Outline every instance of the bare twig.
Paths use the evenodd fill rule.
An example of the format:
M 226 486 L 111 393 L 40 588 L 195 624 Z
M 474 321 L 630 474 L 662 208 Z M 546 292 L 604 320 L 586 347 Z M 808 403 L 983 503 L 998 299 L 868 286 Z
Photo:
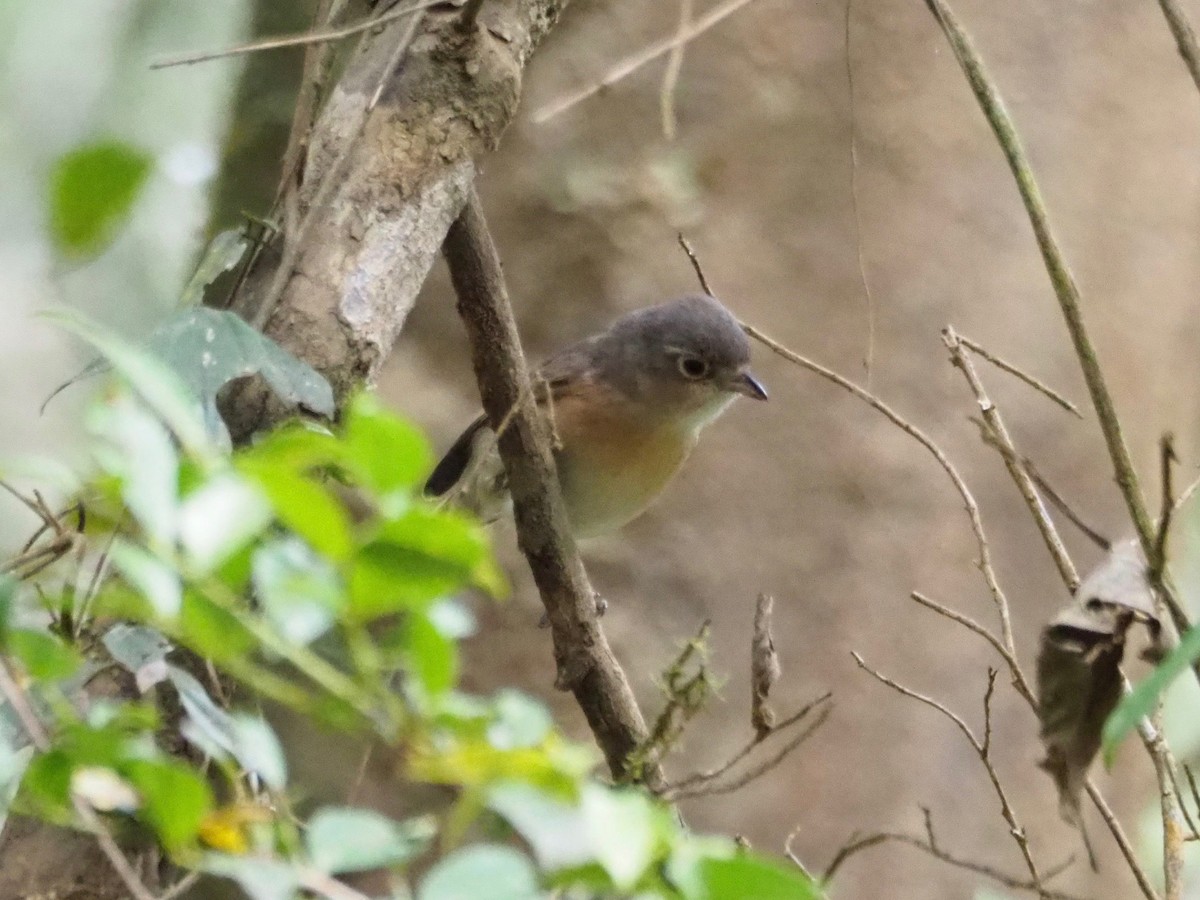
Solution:
M 853 834 L 839 850 L 825 871 L 823 881 L 827 884 L 846 861 L 858 853 L 885 842 L 901 843 L 919 849 L 941 862 L 985 877 L 1008 889 L 1036 893 L 1045 900 L 1080 900 L 1079 896 L 1045 887 L 1044 882 L 1065 870 L 1074 860 L 1070 859 L 1047 871 L 1040 885 L 1028 880 L 1021 880 L 990 866 L 955 856 L 927 838 L 923 839 L 909 834 L 890 832 L 875 832 L 867 835 Z
M 1148 900 L 1161 900 L 1157 892 L 1137 857 L 1137 853 L 1112 809 L 1092 780 L 1088 779 L 1085 783 L 1088 794 L 1113 836 L 1144 897 Z
M 1085 418 L 1075 404 L 1034 376 L 1026 372 L 1015 365 L 994 354 L 978 343 L 959 333 L 955 335 L 961 344 L 1001 370 L 1010 374 L 1042 394 L 1061 407 L 1081 419 Z
M 694 796 L 705 792 L 700 790 L 701 786 L 711 784 L 729 773 L 732 769 L 749 756 L 752 751 L 771 736 L 783 733 L 806 718 L 811 711 L 829 702 L 833 694 L 827 692 L 802 707 L 778 723 L 769 734 L 761 737 L 756 734 L 740 749 L 718 768 L 702 772 L 696 772 L 684 777 L 673 783 L 664 786 L 664 791 L 678 795 Z
M 794 735 L 772 756 L 742 773 L 730 781 L 723 784 L 715 784 L 710 780 L 690 789 L 678 789 L 666 792 L 666 796 L 672 800 L 681 800 L 732 793 L 737 791 L 771 771 L 792 753 L 824 724 L 832 710 L 832 705 L 822 703 L 819 712 L 812 723 Z
M 677 128 L 677 117 L 675 105 L 675 98 L 686 45 L 686 41 L 681 41 L 670 52 L 660 92 L 660 105 L 661 125 L 664 138 L 670 142 L 675 139 Z M 694 9 L 694 0 L 680 0 L 679 23 L 676 38 L 685 35 L 690 24 Z
M 751 646 L 751 723 L 760 739 L 764 738 L 773 730 L 775 717 L 767 702 L 771 689 L 781 674 L 781 667 L 774 645 L 771 621 L 774 600 L 769 594 L 759 593 L 756 605 Z
M 1087 385 L 1107 447 L 1117 483 L 1146 558 L 1153 555 L 1154 530 L 1113 402 L 1093 344 L 1084 324 L 1079 291 L 1052 229 L 1040 190 L 1012 121 L 970 38 L 945 0 L 924 0 L 946 37 L 1005 156 L 1024 204 Z M 1190 629 L 1190 621 L 1168 587 L 1160 593 L 1176 629 L 1181 633 Z M 1199 660 L 1193 669 L 1200 681 Z
M 558 667 L 558 686 L 573 691 L 615 778 L 626 775 L 628 755 L 647 738 L 647 726 L 623 671 L 611 650 L 597 616 L 595 597 L 570 532 L 558 484 L 547 425 L 533 403 L 524 402 L 498 444 L 508 474 L 520 547 L 527 557 L 549 619 Z M 444 249 L 469 341 L 484 408 L 495 426 L 529 391 L 529 376 L 502 275 L 500 261 L 488 230 L 477 194 L 472 189 L 464 209 L 447 234 Z M 649 784 L 662 783 L 662 772 L 652 764 L 644 774 Z
M 1158 0 L 1176 43 L 1179 52 L 1197 88 L 1200 89 L 1200 49 L 1198 49 L 1196 36 L 1189 20 L 1177 0 Z
M 1152 553 L 1149 557 L 1149 571 L 1148 576 L 1152 585 L 1157 585 L 1165 575 L 1168 557 L 1167 552 L 1169 533 L 1176 504 L 1173 486 L 1173 466 L 1178 460 L 1174 445 L 1174 436 L 1170 433 L 1164 433 L 1160 439 L 1161 506 Z
M 1042 898 L 1046 896 L 1043 879 L 1033 858 L 1026 833 L 1019 823 L 990 756 L 990 701 L 994 686 L 995 670 L 989 668 L 987 688 L 984 697 L 984 739 L 978 738 L 963 719 L 939 701 L 917 692 L 869 667 L 855 651 L 852 655 L 859 667 L 887 686 L 901 694 L 933 708 L 954 723 L 976 752 L 988 776 L 1001 807 L 1001 813 L 1020 852 L 1030 876 L 1030 883 Z M 935 845 L 930 824 L 928 829 L 931 847 Z
M 850 165 L 850 188 L 858 271 L 866 305 L 867 327 L 867 343 L 863 361 L 865 386 L 870 390 L 874 362 L 876 321 L 874 300 L 867 275 L 863 245 L 858 182 L 857 125 L 855 110 L 855 87 L 853 71 L 852 38 L 852 22 L 853 0 L 846 0 L 844 22 L 844 54 L 848 96 L 850 136 L 849 161 Z
M 652 44 L 618 62 L 598 81 L 584 88 L 552 101 L 534 113 L 532 120 L 535 124 L 543 123 L 618 82 L 659 57 L 695 39 L 729 16 L 748 4 L 753 0 L 726 0 L 695 21 L 686 31 Z
M 445 3 L 445 0 L 423 0 L 414 4 L 393 9 L 380 16 L 374 16 L 359 22 L 339 28 L 313 31 L 301 34 L 272 37 L 221 49 L 165 58 L 152 62 L 149 66 L 152 70 L 199 63 L 227 57 L 289 47 L 327 43 L 377 28 L 403 17 Z
M 988 396 L 970 358 L 962 349 L 966 345 L 951 327 L 947 326 L 942 333 L 943 341 L 950 352 L 952 363 L 962 372 L 976 399 L 985 423 L 995 440 L 1005 465 L 1030 511 L 1049 552 L 1068 590 L 1073 594 L 1080 582 L 1078 574 L 1037 491 L 1036 487 L 1028 473 L 1021 464 L 1021 458 L 1009 434 L 998 409 Z

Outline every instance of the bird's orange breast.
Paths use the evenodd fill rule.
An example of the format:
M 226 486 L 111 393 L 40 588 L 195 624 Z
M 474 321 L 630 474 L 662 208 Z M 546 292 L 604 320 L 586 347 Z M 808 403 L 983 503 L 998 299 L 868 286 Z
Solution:
M 623 410 L 620 398 L 603 395 L 589 385 L 580 393 L 571 392 L 554 400 L 551 417 L 561 446 L 556 455 L 562 491 L 575 534 L 584 538 L 616 529 L 638 515 L 660 493 L 685 460 L 696 440 L 690 429 L 674 427 L 673 423 L 651 422 Z

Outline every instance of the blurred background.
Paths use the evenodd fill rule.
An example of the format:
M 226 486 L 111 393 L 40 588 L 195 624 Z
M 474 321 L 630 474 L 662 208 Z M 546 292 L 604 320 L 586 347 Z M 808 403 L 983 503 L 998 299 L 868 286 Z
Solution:
M 679 4 L 576 0 L 526 72 L 524 105 L 499 152 L 481 161 L 481 189 L 530 356 L 537 358 L 631 310 L 696 288 L 675 233 L 690 236 L 715 290 L 740 317 L 871 389 L 942 444 L 978 499 L 998 573 L 1012 603 L 1020 659 L 1032 675 L 1039 629 L 1068 598 L 1013 485 L 968 418 L 977 409 L 938 338 L 947 323 L 1036 374 L 1086 408 L 1086 393 L 1012 178 L 943 37 L 919 0 L 756 0 L 687 47 L 673 100 L 677 133 L 665 137 L 661 111 L 664 59 L 541 124 L 536 111 L 604 76 L 621 58 L 677 29 Z M 756 347 L 755 369 L 771 390 L 770 404 L 738 404 L 709 430 L 683 472 L 651 511 L 617 535 L 584 547 L 595 586 L 610 602 L 606 628 L 649 715 L 660 705 L 655 676 L 704 619 L 713 619 L 712 666 L 725 679 L 720 698 L 693 726 L 670 772 L 714 767 L 747 741 L 750 620 L 758 591 L 776 596 L 776 643 L 785 669 L 773 704 L 781 712 L 830 689 L 836 709 L 826 726 L 770 774 L 737 794 L 694 801 L 684 811 L 693 828 L 742 834 L 758 849 L 779 854 L 790 832 L 796 854 L 818 872 L 854 831 L 920 831 L 927 805 L 947 851 L 1019 875 L 1023 868 L 976 755 L 948 721 L 884 688 L 856 668 L 850 653 L 981 724 L 986 668 L 998 662 L 983 641 L 910 602 L 914 588 L 988 624 L 995 622 L 961 501 L 931 457 L 911 439 L 850 395 Z M 137 334 L 171 309 L 205 236 L 269 207 L 302 57 L 294 50 L 151 73 L 151 58 L 307 28 L 313 3 L 159 0 L 9 0 L 0 9 L 0 289 L 10 314 L 0 336 L 2 457 L 74 459 L 82 386 L 37 413 L 44 396 L 87 361 L 31 312 L 65 302 Z M 1164 429 L 1177 433 L 1184 484 L 1197 474 L 1200 369 L 1200 168 L 1200 101 L 1155 4 L 959 0 L 953 5 L 974 37 L 1019 127 L 1085 300 L 1086 314 L 1150 499 L 1157 503 L 1156 440 Z M 47 249 L 44 194 L 55 160 L 77 144 L 112 134 L 153 155 L 153 178 L 129 225 L 95 262 L 64 265 Z M 378 386 L 389 403 L 423 425 L 444 449 L 479 405 L 447 278 L 438 265 Z M 1115 537 L 1128 530 L 1094 415 L 1080 422 L 1001 373 L 982 370 L 1020 448 L 1100 531 Z M 553 702 L 568 730 L 587 736 L 571 698 L 555 694 L 548 634 L 535 628 L 540 608 L 508 526 L 496 528 L 496 544 L 516 584 L 512 603 L 479 607 L 481 634 L 469 644 L 468 688 L 514 683 Z M 1001 677 L 994 704 L 994 752 L 1012 802 L 1043 868 L 1082 853 L 1077 834 L 1059 820 L 1032 713 Z M 839 873 L 834 894 L 846 898 L 1006 897 L 980 879 L 897 844 L 858 855 Z M 1150 762 L 1130 743 L 1110 773 L 1095 773 L 1152 867 L 1158 839 Z M 1078 861 L 1055 885 L 1084 897 L 1125 898 L 1135 889 L 1102 822 L 1085 812 L 1104 868 L 1098 877 Z M 290 748 L 298 775 L 336 796 L 354 777 L 359 754 L 310 736 Z M 1167 728 L 1182 758 L 1200 749 L 1194 684 L 1174 695 Z M 1185 515 L 1174 544 L 1184 594 L 1200 587 L 1200 516 Z M 7 548 L 30 527 L 8 503 L 0 539 Z M 1100 554 L 1064 524 L 1063 533 L 1085 572 Z M 370 794 L 389 806 L 387 760 L 377 761 Z M 43 463 L 10 468 L 41 485 L 60 477 Z

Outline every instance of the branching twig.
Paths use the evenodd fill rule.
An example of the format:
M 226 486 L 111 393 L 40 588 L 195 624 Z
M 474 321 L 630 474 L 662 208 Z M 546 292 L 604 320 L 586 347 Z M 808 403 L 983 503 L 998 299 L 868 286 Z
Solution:
M 1117 483 L 1146 558 L 1152 558 L 1155 533 L 1114 405 L 1094 347 L 1083 320 L 1080 295 L 1069 267 L 1054 235 L 1040 190 L 1012 121 L 970 38 L 945 0 L 924 0 L 944 33 L 1005 156 L 1024 204 L 1087 385 L 1107 447 Z M 1168 585 L 1159 593 L 1179 633 L 1189 630 L 1191 623 Z M 1193 670 L 1200 681 L 1200 660 Z
M 301 34 L 287 35 L 263 39 L 217 50 L 205 51 L 157 60 L 149 65 L 152 70 L 187 65 L 256 52 L 283 48 L 332 42 L 383 26 L 404 16 L 443 4 L 446 0 L 423 0 L 417 3 L 393 9 L 382 15 L 339 28 L 313 31 Z
M 498 445 L 509 479 L 519 543 L 527 558 L 547 612 L 554 642 L 559 686 L 574 692 L 615 778 L 626 775 L 628 755 L 648 736 L 645 721 L 624 673 L 609 646 L 597 616 L 595 596 L 570 533 L 556 475 L 548 430 L 534 403 L 524 401 Z M 488 230 L 478 196 L 472 189 L 464 209 L 447 234 L 444 249 L 469 341 L 484 408 L 495 427 L 522 396 L 529 396 L 529 376 L 503 279 L 500 262 Z M 662 782 L 661 770 L 651 764 L 644 775 L 650 785 Z
M 996 673 L 994 669 L 988 669 L 988 683 L 984 698 L 984 739 L 978 738 L 963 719 L 939 701 L 917 692 L 869 667 L 858 653 L 854 652 L 852 656 L 858 666 L 882 683 L 903 695 L 916 700 L 936 710 L 955 724 L 979 756 L 999 801 L 1002 815 L 1029 871 L 1031 887 L 1042 897 L 1046 897 L 1046 890 L 1031 851 L 1026 833 L 1019 823 L 990 756 L 990 702 Z M 929 831 L 930 845 L 935 846 L 930 826 Z
M 1031 374 L 1026 372 L 1015 365 L 994 354 L 978 343 L 959 333 L 956 333 L 957 341 L 1004 372 L 1012 375 L 1080 419 L 1085 418 L 1075 404 Z
M 661 56 L 693 40 L 753 0 L 726 0 L 695 21 L 686 31 L 656 42 L 618 62 L 598 81 L 584 88 L 552 101 L 534 113 L 532 120 L 535 124 L 541 124 L 616 83 Z
M 784 733 L 806 718 L 811 711 L 829 702 L 833 694 L 827 692 L 802 707 L 779 723 L 766 736 L 755 735 L 739 750 L 716 769 L 690 774 L 673 783 L 664 786 L 663 790 L 667 795 L 675 797 L 689 797 L 710 793 L 703 787 L 712 784 L 726 775 L 736 766 L 749 756 L 751 752 L 771 736 Z M 795 747 L 791 746 L 780 758 Z M 818 726 L 814 726 L 809 729 L 810 733 Z M 744 784 L 741 780 L 743 776 L 738 776 L 738 781 Z M 828 714 L 826 709 L 821 716 Z
M 1077 572 L 1066 550 L 1029 474 L 1021 465 L 1021 458 L 1009 434 L 999 411 L 987 394 L 970 358 L 962 349 L 966 344 L 948 325 L 942 332 L 943 341 L 950 352 L 952 362 L 963 374 L 974 395 L 986 425 L 994 439 L 1004 463 L 1030 511 L 1061 577 L 1070 592 L 1074 593 L 1080 582 Z

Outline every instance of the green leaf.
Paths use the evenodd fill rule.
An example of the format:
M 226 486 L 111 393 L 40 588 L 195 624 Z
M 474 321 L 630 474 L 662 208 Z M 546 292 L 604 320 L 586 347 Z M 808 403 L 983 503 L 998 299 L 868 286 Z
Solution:
M 226 447 L 231 441 L 217 407 L 216 398 L 222 387 L 232 380 L 257 373 L 263 377 L 279 397 L 290 406 L 304 408 L 325 416 L 332 416 L 335 410 L 334 397 L 329 383 L 308 364 L 299 360 L 232 312 L 192 306 L 160 325 L 150 338 L 149 345 L 182 379 L 201 405 L 206 429 L 210 437 Z
M 82 660 L 74 649 L 59 639 L 44 631 L 28 629 L 12 629 L 7 632 L 4 643 L 5 650 L 17 658 L 30 676 L 39 680 L 55 680 L 68 677 L 77 669 Z
M 333 624 L 337 614 L 345 607 L 345 598 L 338 574 L 323 558 L 315 555 L 307 545 L 295 538 L 285 538 L 265 544 L 256 550 L 253 560 L 253 581 L 256 595 L 267 617 L 278 630 L 293 643 L 306 645 L 325 633 Z
M 176 851 L 191 844 L 194 840 L 202 820 L 212 807 L 213 799 L 208 783 L 196 772 L 189 767 L 173 760 L 132 760 L 121 766 L 120 771 L 137 789 L 143 800 L 142 814 L 152 827 L 167 850 Z
M 135 676 L 138 689 L 143 692 L 167 676 L 167 670 L 165 660 L 172 647 L 171 643 L 158 631 L 147 626 L 118 622 L 106 631 L 102 637 L 102 643 L 113 659 Z
M 6 823 L 9 811 L 20 787 L 24 773 L 35 751 L 34 746 L 26 746 L 15 750 L 5 743 L 0 745 L 0 834 Z
M 420 613 L 413 613 L 405 624 L 406 657 L 410 671 L 427 696 L 435 697 L 451 689 L 456 684 L 458 673 L 458 660 L 457 645 L 439 632 L 427 616 Z
M 205 459 L 213 454 L 200 414 L 200 408 L 183 382 L 163 361 L 108 329 L 72 310 L 43 311 L 40 316 L 82 339 L 100 352 L 171 430 L 192 457 Z
M 233 268 L 241 258 L 249 244 L 241 229 L 230 229 L 219 232 L 209 243 L 196 269 L 181 295 L 179 304 L 181 308 L 199 305 L 202 300 L 205 288 L 225 272 Z
M 529 844 L 541 868 L 548 871 L 581 866 L 594 858 L 587 841 L 580 838 L 586 833 L 583 815 L 576 803 L 570 803 L 528 784 L 517 782 L 508 782 L 493 786 L 488 793 L 488 806 L 506 820 Z
M 259 534 L 271 521 L 271 510 L 267 499 L 254 486 L 231 474 L 224 474 L 214 478 L 186 498 L 179 512 L 179 531 L 181 543 L 192 565 L 199 574 L 206 574 Z
M 202 595 L 189 591 L 184 596 L 178 624 L 178 637 L 201 654 L 218 662 L 247 656 L 257 645 L 256 637 L 232 614 Z
M 477 900 L 485 897 L 489 900 L 538 900 L 541 896 L 535 871 L 527 858 L 512 848 L 491 844 L 477 844 L 456 851 L 443 859 L 429 871 L 417 894 L 418 900 Z
M 102 470 L 114 476 L 118 481 L 122 500 L 146 533 L 164 547 L 173 544 L 176 538 L 179 473 L 179 464 L 174 444 L 162 422 L 130 394 L 122 392 L 92 410 L 89 425 L 98 438 L 93 454 Z
M 371 810 L 339 807 L 324 807 L 313 815 L 306 830 L 305 841 L 314 866 L 327 873 L 356 872 L 388 867 L 405 863 L 423 851 L 436 829 L 432 820 L 422 818 L 399 823 Z
M 308 542 L 315 550 L 337 561 L 347 558 L 351 551 L 353 542 L 350 521 L 345 508 L 320 484 L 305 475 L 251 459 L 239 461 L 238 467 L 248 477 L 254 479 L 266 494 L 279 521 Z
M 299 875 L 294 865 L 275 859 L 266 859 L 256 856 L 235 856 L 223 854 L 207 853 L 203 858 L 198 868 L 206 873 L 236 881 L 252 900 L 293 900 L 299 885 Z
M 111 547 L 110 556 L 115 567 L 122 576 L 150 605 L 156 615 L 165 620 L 172 620 L 180 613 L 182 601 L 182 587 L 179 576 L 172 568 L 137 545 L 117 538 Z
M 184 736 L 206 754 L 218 758 L 234 758 L 245 771 L 257 774 L 271 789 L 282 789 L 286 784 L 286 762 L 280 742 L 272 729 L 261 717 L 240 713 L 230 714 L 216 704 L 202 685 L 189 673 L 172 665 L 169 669 L 169 677 L 179 694 L 181 704 L 187 716 L 181 729 Z
M 360 392 L 348 406 L 344 430 L 347 463 L 352 466 L 358 481 L 378 495 L 384 496 L 396 492 L 409 493 L 428 472 L 433 462 L 432 452 L 426 439 L 418 429 L 386 410 L 374 395 Z
M 486 532 L 478 523 L 453 510 L 440 510 L 427 505 L 415 505 L 402 516 L 385 524 L 377 536 L 378 542 L 393 545 L 458 568 L 462 573 L 462 581 L 471 583 L 495 597 L 503 597 L 507 592 L 507 584 L 492 556 Z
M 58 250 L 65 255 L 75 257 L 94 254 L 110 242 L 129 213 L 150 171 L 151 157 L 127 144 L 116 141 L 103 141 L 77 148 L 58 160 L 51 175 L 50 214 L 51 233 Z
M 548 710 L 541 703 L 516 690 L 502 690 L 497 695 L 494 706 L 496 718 L 488 725 L 487 736 L 490 743 L 499 749 L 507 750 L 538 746 L 552 729 L 553 722 Z
M 1193 627 L 1155 670 L 1124 697 L 1105 723 L 1102 734 L 1105 765 L 1111 765 L 1115 756 L 1116 748 L 1125 737 L 1136 728 L 1139 721 L 1153 712 L 1161 695 L 1174 679 L 1189 668 L 1196 659 L 1200 658 L 1200 627 Z
M 635 789 L 612 788 L 596 784 L 588 784 L 583 787 L 581 806 L 585 822 L 587 839 L 597 860 L 609 874 L 617 888 L 624 890 L 634 886 L 657 854 L 666 813 L 655 806 L 645 794 Z M 751 891 L 741 896 L 758 896 Z
M 688 888 L 683 891 L 686 900 L 743 900 L 752 896 L 756 900 L 821 900 L 822 894 L 798 869 L 748 854 L 741 854 L 725 858 L 705 858 L 698 861 Z

